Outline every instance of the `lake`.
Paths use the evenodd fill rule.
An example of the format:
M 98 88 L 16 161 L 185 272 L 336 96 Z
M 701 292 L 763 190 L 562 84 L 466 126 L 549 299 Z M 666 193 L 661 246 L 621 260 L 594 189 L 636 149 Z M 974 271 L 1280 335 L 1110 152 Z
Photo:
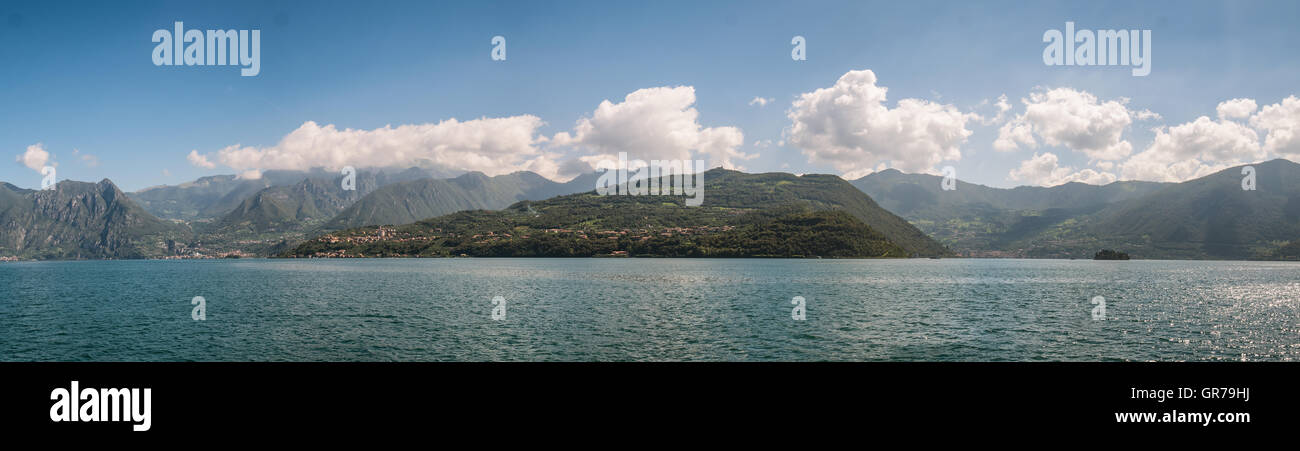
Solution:
M 447 259 L 273 260 L 0 262 L 0 360 L 11 361 L 765 361 L 1106 361 L 1297 360 L 1300 356 L 1300 264 L 1292 262 L 1027 260 L 999 259 L 814 260 L 766 259 Z M 205 320 L 192 320 L 195 296 L 204 297 Z M 792 319 L 794 297 L 803 297 L 805 320 Z

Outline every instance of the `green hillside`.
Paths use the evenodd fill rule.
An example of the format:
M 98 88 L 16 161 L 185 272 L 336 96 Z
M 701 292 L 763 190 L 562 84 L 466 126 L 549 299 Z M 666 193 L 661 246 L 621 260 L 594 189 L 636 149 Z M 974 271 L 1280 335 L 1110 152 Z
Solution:
M 518 203 L 503 211 L 476 211 L 455 213 L 401 226 L 355 228 L 309 240 L 285 255 L 301 257 L 324 256 L 581 256 L 614 255 L 674 256 L 899 257 L 911 255 L 944 255 L 945 249 L 900 218 L 876 206 L 869 198 L 838 177 L 818 175 L 750 174 L 717 169 L 707 172 L 703 206 L 687 207 L 682 196 L 599 196 L 592 192 Z

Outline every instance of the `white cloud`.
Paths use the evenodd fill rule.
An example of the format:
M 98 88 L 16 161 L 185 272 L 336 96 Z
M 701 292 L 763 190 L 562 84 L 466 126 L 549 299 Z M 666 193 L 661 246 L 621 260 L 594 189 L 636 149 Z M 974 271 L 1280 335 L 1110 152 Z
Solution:
M 1054 153 L 1046 152 L 1042 154 L 1034 153 L 1032 158 L 1021 162 L 1020 166 L 1009 173 L 1010 180 L 1026 182 L 1033 185 L 1046 186 L 1054 186 L 1071 182 L 1078 182 L 1097 185 L 1107 184 L 1116 181 L 1116 175 L 1106 172 L 1099 172 L 1092 169 L 1086 169 L 1076 172 L 1070 167 L 1063 167 L 1059 165 L 1058 157 Z
M 1004 122 L 1006 119 L 1008 114 L 1013 107 L 1008 101 L 1008 97 L 1004 94 L 1001 94 L 993 105 L 997 110 L 996 116 L 990 120 L 985 122 L 985 125 L 995 124 Z
M 625 96 L 622 102 L 602 101 L 590 117 L 585 117 L 577 121 L 572 132 L 557 133 L 549 142 L 549 146 L 581 148 L 588 152 L 580 160 L 590 163 L 602 160 L 616 160 L 617 152 L 627 152 L 629 159 L 644 160 L 692 160 L 694 154 L 709 157 L 706 162 L 710 168 L 720 166 L 731 169 L 741 169 L 735 161 L 753 158 L 758 154 L 744 154 L 737 149 L 744 144 L 743 132 L 737 127 L 703 127 L 698 120 L 699 112 L 692 106 L 696 100 L 694 88 L 689 86 L 642 88 Z
M 236 144 L 216 151 L 216 160 L 222 165 L 242 171 L 252 179 L 253 170 L 304 170 L 316 167 L 335 169 L 347 166 L 360 167 L 395 167 L 425 165 L 480 172 L 495 175 L 522 170 L 531 170 L 547 177 L 554 177 L 558 166 L 553 160 L 554 155 L 543 152 L 535 145 L 544 140 L 535 133 L 543 123 L 537 116 L 522 115 L 502 118 L 483 118 L 466 121 L 450 119 L 435 123 L 383 127 L 371 130 L 338 129 L 333 125 L 321 126 L 314 122 L 307 122 L 281 139 L 276 145 L 267 147 L 247 147 Z M 188 157 L 190 163 L 200 167 L 210 167 L 208 156 L 192 151 Z
M 1013 120 L 1002 125 L 997 138 L 993 143 L 994 149 L 998 151 L 1007 152 L 1018 150 L 1020 145 L 1024 145 L 1031 148 L 1037 147 L 1037 142 L 1032 133 L 1032 126 L 1028 123 L 1022 120 Z
M 1226 120 L 1214 121 L 1204 115 L 1193 121 L 1168 128 L 1155 128 L 1156 134 L 1150 146 L 1144 151 L 1132 157 L 1121 165 L 1125 179 L 1178 182 L 1207 175 L 1217 171 L 1244 162 L 1262 159 L 1267 155 L 1260 146 L 1258 134 L 1244 125 Z
M 215 168 L 216 164 L 212 163 L 207 157 L 198 153 L 197 150 L 192 150 L 187 156 L 187 160 L 194 166 L 209 169 Z
M 961 160 L 960 147 L 972 132 L 966 128 L 967 120 L 978 119 L 974 114 L 962 114 L 956 107 L 918 99 L 901 99 L 892 110 L 885 105 L 887 88 L 876 84 L 876 75 L 870 69 L 846 72 L 833 86 L 801 94 L 787 113 L 793 124 L 784 131 L 785 140 L 802 150 L 811 162 L 829 164 L 848 178 L 856 178 L 871 172 L 888 161 L 891 166 L 907 172 L 931 172 L 935 165 L 946 160 Z
M 16 161 L 31 169 L 39 172 L 50 163 L 51 154 L 45 150 L 43 143 L 37 143 L 27 147 L 25 152 L 17 157 Z
M 1159 120 L 1163 117 L 1157 113 L 1153 112 L 1148 109 L 1142 109 L 1144 110 L 1134 112 L 1136 119 L 1141 121 L 1152 120 Z
M 996 150 L 1007 151 L 1018 149 L 1022 145 L 1031 148 L 1037 148 L 1039 137 L 1047 146 L 1061 146 L 1086 154 L 1091 160 L 1100 161 L 1121 159 L 1132 152 L 1132 145 L 1121 137 L 1124 131 L 1132 122 L 1135 116 L 1140 119 L 1159 118 L 1155 114 L 1148 111 L 1139 112 L 1130 110 L 1126 105 L 1128 99 L 1123 99 L 1100 102 L 1098 98 L 1090 93 L 1069 88 L 1057 88 L 1049 90 L 1031 93 L 1029 98 L 1021 99 L 1027 110 L 1003 126 L 994 145 Z
M 1238 98 L 1222 102 L 1216 108 L 1219 119 L 1241 119 L 1249 117 L 1257 110 L 1257 105 L 1255 100 L 1246 98 Z
M 1008 114 L 1013 108 L 1005 94 L 1001 94 L 996 100 L 996 102 L 992 102 L 988 99 L 983 100 L 972 109 L 975 110 L 992 109 L 996 112 L 991 118 L 990 116 L 971 113 L 972 117 L 978 120 L 981 125 L 988 126 L 1004 123 L 1008 119 Z
M 1259 129 L 1268 131 L 1262 149 L 1293 161 L 1300 161 L 1300 99 L 1294 96 L 1289 96 L 1278 104 L 1266 105 L 1250 118 L 1250 124 Z
M 754 97 L 749 103 L 750 106 L 757 105 L 760 107 L 766 106 L 769 103 L 774 102 L 775 99 L 773 98 Z
M 1205 162 L 1196 159 L 1184 160 L 1171 160 L 1165 155 L 1148 152 L 1142 152 L 1134 156 L 1121 165 L 1124 179 L 1152 181 L 1175 182 L 1180 182 L 1209 175 L 1232 166 L 1232 164 Z

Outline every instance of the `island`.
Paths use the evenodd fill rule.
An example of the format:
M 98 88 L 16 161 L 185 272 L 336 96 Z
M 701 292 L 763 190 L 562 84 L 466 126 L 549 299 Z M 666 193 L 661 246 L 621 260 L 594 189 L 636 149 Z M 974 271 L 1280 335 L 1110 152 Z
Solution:
M 1109 249 L 1103 249 L 1095 254 L 1093 260 L 1130 260 L 1130 257 L 1127 253 L 1114 251 Z

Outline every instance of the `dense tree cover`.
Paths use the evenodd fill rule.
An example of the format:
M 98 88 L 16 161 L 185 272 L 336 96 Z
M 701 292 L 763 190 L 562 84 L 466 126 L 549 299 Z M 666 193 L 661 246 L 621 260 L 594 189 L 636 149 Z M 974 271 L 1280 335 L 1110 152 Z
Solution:
M 1094 254 L 1094 260 L 1129 260 L 1130 256 L 1126 253 L 1108 249 L 1104 249 Z
M 504 211 L 465 211 L 400 227 L 367 227 L 331 234 L 303 243 L 284 256 L 385 257 L 416 256 L 537 257 L 649 256 L 664 257 L 829 257 L 833 258 L 906 257 L 908 253 L 856 218 L 842 211 L 816 210 L 806 206 L 786 205 L 763 210 L 744 210 L 716 207 L 682 207 L 667 199 L 579 195 L 568 198 L 566 208 L 524 202 Z M 602 205 L 604 200 L 619 206 Z
M 543 201 L 522 201 L 500 211 L 463 211 L 401 226 L 365 227 L 346 230 L 309 240 L 284 256 L 555 256 L 623 256 L 742 257 L 770 256 L 793 257 L 905 257 L 911 255 L 945 255 L 947 250 L 898 217 L 876 206 L 870 198 L 837 177 L 812 175 L 799 177 L 783 173 L 749 174 L 718 169 L 707 171 L 703 206 L 687 206 L 685 195 L 600 195 L 590 192 L 561 196 Z

